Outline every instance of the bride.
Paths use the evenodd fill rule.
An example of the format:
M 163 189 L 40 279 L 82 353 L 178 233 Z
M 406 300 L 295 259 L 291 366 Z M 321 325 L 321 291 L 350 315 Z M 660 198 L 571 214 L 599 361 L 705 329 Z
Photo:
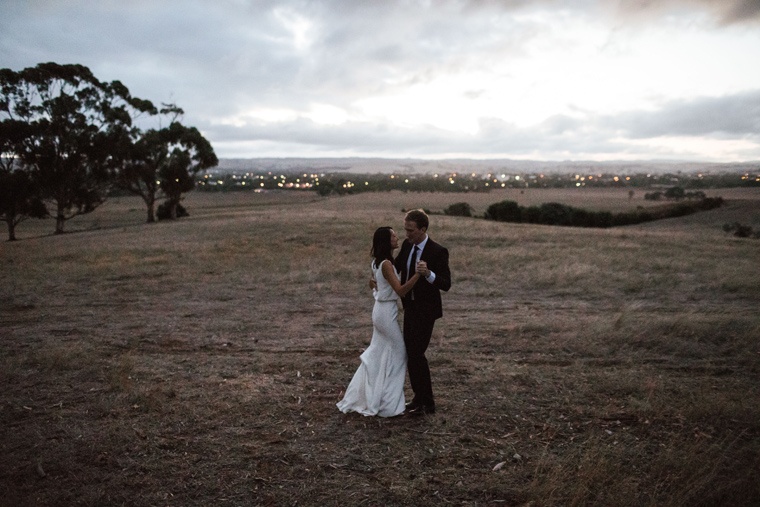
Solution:
M 346 390 L 345 397 L 336 405 L 343 413 L 357 412 L 367 416 L 393 417 L 402 413 L 405 409 L 404 386 L 407 358 L 403 336 L 397 320 L 398 316 L 397 300 L 408 292 L 418 280 L 420 275 L 416 274 L 402 285 L 393 263 L 393 251 L 398 248 L 398 237 L 391 227 L 382 227 L 375 230 L 371 255 L 375 258 L 370 266 L 377 284 L 377 289 L 373 291 L 375 302 L 372 315 L 373 333 L 369 347 L 360 355 L 361 363 Z

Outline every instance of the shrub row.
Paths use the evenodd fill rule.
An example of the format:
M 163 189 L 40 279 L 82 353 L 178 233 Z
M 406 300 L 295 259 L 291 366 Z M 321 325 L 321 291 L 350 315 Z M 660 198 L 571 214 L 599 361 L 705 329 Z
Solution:
M 558 203 L 546 203 L 539 206 L 522 207 L 513 201 L 503 201 L 490 205 L 485 214 L 485 218 L 498 221 L 581 227 L 597 227 L 601 228 L 636 224 L 650 221 L 682 216 L 719 207 L 723 204 L 723 199 L 718 197 L 702 199 L 698 201 L 680 202 L 676 204 L 654 208 L 639 208 L 632 211 L 614 214 L 608 211 L 590 211 Z

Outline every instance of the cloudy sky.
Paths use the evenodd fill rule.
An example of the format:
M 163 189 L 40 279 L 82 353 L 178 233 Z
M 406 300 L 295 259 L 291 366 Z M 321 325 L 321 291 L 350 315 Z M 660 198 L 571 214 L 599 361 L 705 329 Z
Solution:
M 158 103 L 174 102 L 185 110 L 184 122 L 202 130 L 220 157 L 321 157 L 504 158 L 546 160 L 695 160 L 721 162 L 760 160 L 760 0 L 283 0 L 2 0 L 0 7 L 0 66 L 18 70 L 48 61 L 87 65 L 100 80 L 121 80 L 134 95 Z

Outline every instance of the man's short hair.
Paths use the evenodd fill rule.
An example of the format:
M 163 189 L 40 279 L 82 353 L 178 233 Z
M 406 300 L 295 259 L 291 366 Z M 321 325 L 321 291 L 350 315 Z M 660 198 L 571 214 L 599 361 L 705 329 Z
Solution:
M 429 226 L 429 218 L 427 214 L 422 210 L 418 209 L 408 211 L 405 217 L 405 221 L 410 221 L 415 222 L 419 229 L 425 228 L 426 230 Z

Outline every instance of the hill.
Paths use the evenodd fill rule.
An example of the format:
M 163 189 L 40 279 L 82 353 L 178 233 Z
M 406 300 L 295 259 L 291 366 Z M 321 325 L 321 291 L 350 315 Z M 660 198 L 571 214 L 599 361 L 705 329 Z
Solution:
M 1 243 L 0 303 L 0 493 L 6 505 L 479 505 L 754 506 L 760 504 L 760 393 L 758 240 L 734 238 L 713 226 L 715 217 L 675 230 L 678 218 L 654 230 L 641 226 L 607 229 L 548 227 L 433 215 L 429 235 L 449 248 L 453 286 L 444 296 L 444 318 L 437 323 L 429 354 L 438 412 L 432 417 L 379 419 L 340 413 L 335 407 L 369 343 L 373 300 L 368 288 L 370 236 L 379 225 L 403 226 L 403 207 L 442 208 L 460 195 L 391 192 L 324 198 L 308 192 L 192 193 L 184 202 L 191 216 L 172 223 L 145 224 L 140 198 L 117 198 L 71 225 L 76 232 L 54 236 L 44 222 L 24 224 L 21 241 Z M 628 202 L 615 195 L 588 194 L 598 205 Z M 498 195 L 482 194 L 477 207 Z M 517 198 L 542 198 L 527 192 Z

